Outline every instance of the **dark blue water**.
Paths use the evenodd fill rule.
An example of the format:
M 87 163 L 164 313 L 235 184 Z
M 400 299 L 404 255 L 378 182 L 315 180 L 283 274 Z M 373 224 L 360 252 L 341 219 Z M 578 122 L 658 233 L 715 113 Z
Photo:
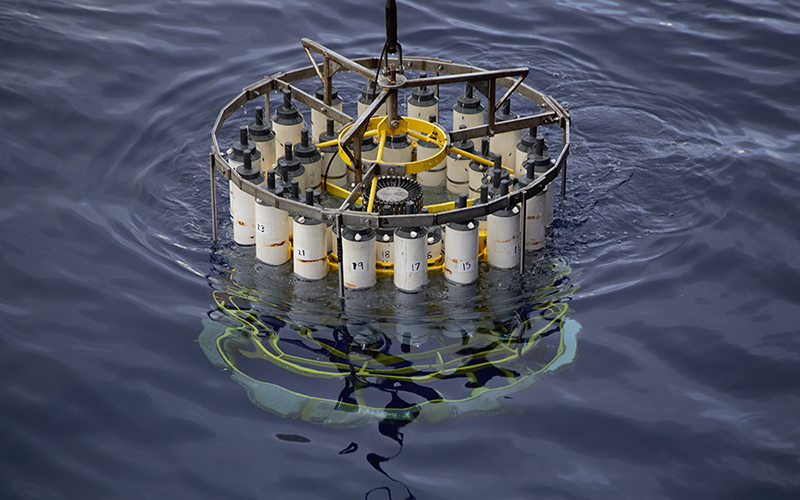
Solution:
M 212 252 L 208 171 L 211 127 L 219 109 L 243 87 L 268 74 L 307 65 L 299 40 L 306 36 L 349 56 L 377 56 L 383 43 L 383 2 L 81 2 L 7 0 L 0 7 L 0 284 L 0 499 L 242 499 L 265 498 L 571 499 L 796 498 L 800 495 L 800 334 L 800 212 L 798 208 L 800 149 L 800 4 L 774 1 L 647 2 L 608 1 L 400 3 L 400 37 L 407 55 L 430 55 L 490 68 L 528 66 L 533 70 L 526 81 L 569 107 L 574 123 L 566 200 L 557 198 L 557 218 L 544 256 L 568 274 L 564 297 L 569 319 L 580 326 L 575 360 L 508 397 L 504 411 L 417 425 L 332 428 L 276 415 L 253 404 L 242 387 L 210 362 L 198 341 L 229 268 L 241 255 L 229 245 Z M 297 377 L 279 372 L 271 382 L 290 384 Z

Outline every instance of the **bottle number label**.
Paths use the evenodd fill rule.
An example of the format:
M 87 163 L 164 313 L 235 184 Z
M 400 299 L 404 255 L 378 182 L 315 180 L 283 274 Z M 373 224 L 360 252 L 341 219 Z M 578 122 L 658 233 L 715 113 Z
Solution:
M 267 235 L 271 235 L 272 233 L 272 226 L 258 223 L 256 225 L 256 230 L 260 233 Z
M 409 262 L 408 265 L 408 272 L 415 273 L 415 272 L 419 272 L 426 269 L 426 267 L 422 262 L 418 261 L 414 262 Z
M 381 261 L 382 259 L 385 263 L 391 261 L 392 257 L 392 255 L 391 250 L 384 250 L 380 252 Z
M 520 251 L 520 246 L 519 244 L 515 244 L 513 250 L 513 255 L 518 255 Z
M 352 271 L 359 272 L 365 272 L 367 269 L 366 263 L 363 261 L 352 261 L 351 263 L 351 267 Z
M 427 260 L 433 260 L 433 252 L 429 250 L 427 253 Z
M 457 271 L 462 272 L 470 272 L 474 270 L 476 265 L 476 261 L 474 260 L 471 260 L 467 261 L 462 261 L 457 264 Z
M 305 257 L 307 256 L 307 252 L 306 249 L 298 248 L 296 248 L 295 251 L 297 256 L 300 257 Z

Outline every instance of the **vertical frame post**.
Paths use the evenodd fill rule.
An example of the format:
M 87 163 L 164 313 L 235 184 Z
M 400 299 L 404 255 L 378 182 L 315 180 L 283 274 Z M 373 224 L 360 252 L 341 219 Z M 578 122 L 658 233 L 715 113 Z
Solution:
M 212 218 L 212 232 L 213 244 L 216 246 L 218 242 L 218 232 L 217 209 L 216 189 L 215 180 L 215 158 L 213 153 L 210 153 L 210 183 Z
M 341 300 L 344 301 L 345 297 L 344 269 L 343 248 L 342 236 L 343 234 L 343 216 L 341 212 L 336 214 L 337 242 L 338 271 L 339 287 L 339 295 Z
M 567 157 L 565 156 L 562 166 L 561 177 L 561 191 L 562 203 L 564 199 L 566 192 L 566 179 L 567 161 Z M 567 147 L 569 138 L 568 135 L 568 128 L 569 124 L 566 122 L 564 122 L 563 135 L 562 150 Z
M 521 218 L 520 216 L 521 226 L 520 233 L 521 237 L 520 242 L 520 254 L 519 271 L 520 275 L 524 275 L 525 271 L 525 255 L 526 251 L 525 247 L 527 219 L 527 204 L 526 193 L 524 190 L 523 193 L 520 211 Z

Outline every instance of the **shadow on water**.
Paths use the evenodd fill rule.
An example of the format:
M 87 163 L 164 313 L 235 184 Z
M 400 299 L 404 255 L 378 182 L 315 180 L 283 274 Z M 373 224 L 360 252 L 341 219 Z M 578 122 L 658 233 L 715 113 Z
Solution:
M 203 323 L 199 342 L 208 359 L 244 387 L 250 400 L 258 407 L 279 416 L 341 429 L 377 423 L 379 433 L 399 443 L 400 449 L 389 457 L 370 452 L 366 458 L 371 467 L 405 489 L 406 498 L 415 498 L 409 489 L 387 474 L 382 465 L 400 454 L 403 444 L 402 428 L 406 425 L 439 422 L 455 417 L 495 414 L 513 410 L 508 403 L 512 396 L 532 386 L 540 377 L 575 362 L 579 324 L 568 317 L 570 299 L 578 288 L 569 266 L 541 257 L 529 261 L 525 276 L 484 267 L 480 282 L 471 286 L 454 286 L 436 274 L 425 291 L 411 295 L 397 291 L 390 280 L 382 280 L 369 291 L 348 291 L 344 301 L 338 298 L 335 272 L 319 282 L 300 281 L 291 272 L 291 264 L 275 268 L 256 263 L 251 249 L 232 246 L 213 252 L 209 282 L 214 303 Z M 365 498 L 376 498 L 383 489 L 392 499 L 392 493 L 387 486 L 368 491 Z M 353 453 L 359 446 L 353 442 L 339 454 Z M 280 439 L 297 441 L 301 436 L 287 436 Z

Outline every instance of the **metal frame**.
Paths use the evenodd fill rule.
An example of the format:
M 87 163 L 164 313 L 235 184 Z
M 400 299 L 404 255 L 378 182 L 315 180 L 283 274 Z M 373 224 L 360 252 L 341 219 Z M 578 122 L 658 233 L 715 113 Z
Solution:
M 292 98 L 342 124 L 354 123 L 343 140 L 354 140 L 355 161 L 360 164 L 360 141 L 369 118 L 388 95 L 390 89 L 384 89 L 365 113 L 355 119 L 330 106 L 333 74 L 343 71 L 352 71 L 373 81 L 377 81 L 381 60 L 377 58 L 349 59 L 308 39 L 302 39 L 302 45 L 312 62 L 311 66 L 270 76 L 245 88 L 220 111 L 212 129 L 212 151 L 210 157 L 212 177 L 211 183 L 213 234 L 216 245 L 218 224 L 215 182 L 213 174 L 215 170 L 242 190 L 269 205 L 299 215 L 337 224 L 383 228 L 438 225 L 484 216 L 521 202 L 522 214 L 526 213 L 524 201 L 539 193 L 561 173 L 562 177 L 561 193 L 566 194 L 566 168 L 570 145 L 570 114 L 554 99 L 521 82 L 530 71 L 526 68 L 489 71 L 476 67 L 435 58 L 406 57 L 403 61 L 404 69 L 433 72 L 435 77 L 400 81 L 392 89 L 419 87 L 423 85 L 435 85 L 437 94 L 440 85 L 468 82 L 486 96 L 488 101 L 486 124 L 449 133 L 450 143 L 463 140 L 543 125 L 556 124 L 563 130 L 562 148 L 553 166 L 535 181 L 523 188 L 485 204 L 438 213 L 386 216 L 375 213 L 354 212 L 348 209 L 374 175 L 388 175 L 390 166 L 397 175 L 397 165 L 371 164 L 350 195 L 339 208 L 318 208 L 285 198 L 279 198 L 268 191 L 241 178 L 223 157 L 219 146 L 218 137 L 226 120 L 247 102 L 275 91 L 290 90 Z M 494 122 L 494 111 L 515 93 L 540 105 L 545 112 L 499 123 Z M 318 77 L 324 86 L 324 102 L 295 87 L 292 83 Z M 497 85 L 507 89 L 502 98 L 495 103 Z M 321 70 L 311 51 L 323 55 Z M 524 239 L 521 243 L 521 272 L 524 266 Z

